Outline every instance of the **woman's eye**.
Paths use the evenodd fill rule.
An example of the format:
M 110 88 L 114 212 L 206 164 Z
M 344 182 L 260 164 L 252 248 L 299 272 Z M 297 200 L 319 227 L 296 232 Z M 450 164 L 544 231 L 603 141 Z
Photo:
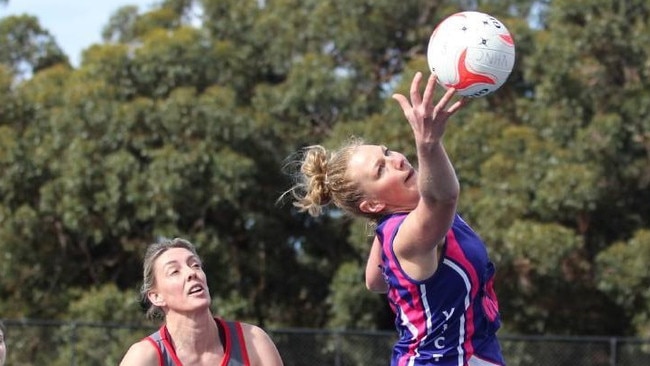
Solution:
M 379 165 L 378 170 L 378 175 L 380 176 L 384 173 L 385 169 L 385 164 L 383 163 Z
M 384 173 L 386 165 L 386 160 L 382 161 L 378 167 L 378 176 L 380 176 Z M 389 150 L 386 146 L 382 147 L 383 153 L 384 156 L 386 157 L 390 155 L 391 153 L 390 148 Z

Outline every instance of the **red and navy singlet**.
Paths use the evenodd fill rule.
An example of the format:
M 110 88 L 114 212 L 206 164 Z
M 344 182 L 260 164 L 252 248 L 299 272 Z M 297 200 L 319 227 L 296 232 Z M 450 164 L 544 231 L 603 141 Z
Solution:
M 475 232 L 457 214 L 446 238 L 439 266 L 434 274 L 425 280 L 418 281 L 411 278 L 402 270 L 393 249 L 394 238 L 406 216 L 402 213 L 387 216 L 380 221 L 376 232 L 382 244 L 382 270 L 389 287 L 387 295 L 390 305 L 396 315 L 395 323 L 399 338 L 393 349 L 391 366 L 484 366 L 505 365 L 496 333 L 500 326 L 498 303 L 493 287 L 495 268 L 489 259 L 485 245 Z
M 240 323 L 236 322 L 226 321 L 215 318 L 224 349 L 224 359 L 219 366 L 248 366 L 250 363 L 245 345 L 245 341 Z M 159 330 L 146 338 L 151 343 L 156 347 L 159 355 L 159 366 L 182 366 L 169 339 L 169 334 L 164 324 Z

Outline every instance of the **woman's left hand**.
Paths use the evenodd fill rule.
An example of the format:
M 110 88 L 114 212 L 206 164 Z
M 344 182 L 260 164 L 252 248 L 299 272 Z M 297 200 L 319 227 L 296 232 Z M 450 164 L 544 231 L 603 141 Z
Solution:
M 422 73 L 417 71 L 412 81 L 410 89 L 410 102 L 404 95 L 396 93 L 392 96 L 400 105 L 413 131 L 416 143 L 435 143 L 439 141 L 444 133 L 448 119 L 461 108 L 469 102 L 469 99 L 464 97 L 447 107 L 455 93 L 455 89 L 450 87 L 434 107 L 433 100 L 437 77 L 433 72 L 429 78 L 422 97 L 419 91 Z

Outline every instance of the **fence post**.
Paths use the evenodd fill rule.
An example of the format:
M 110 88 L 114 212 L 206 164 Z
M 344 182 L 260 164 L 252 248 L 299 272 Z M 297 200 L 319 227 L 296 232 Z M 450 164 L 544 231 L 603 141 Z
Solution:
M 335 337 L 336 350 L 335 355 L 335 366 L 341 366 L 341 331 L 337 329 L 337 330 L 334 331 Z
M 610 337 L 610 366 L 617 366 L 617 338 L 615 337 Z
M 76 350 L 76 342 L 77 334 L 76 336 L 77 323 L 73 321 L 71 324 L 72 325 L 71 334 L 71 366 L 75 366 L 76 364 L 75 356 Z

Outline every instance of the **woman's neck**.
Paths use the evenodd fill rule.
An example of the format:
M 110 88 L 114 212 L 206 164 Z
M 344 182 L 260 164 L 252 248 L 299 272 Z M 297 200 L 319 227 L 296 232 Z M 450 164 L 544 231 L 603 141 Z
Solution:
M 214 319 L 210 312 L 203 312 L 199 314 L 187 314 L 169 313 L 166 317 L 166 327 L 171 337 L 172 344 L 177 353 L 180 351 L 189 351 L 199 353 L 205 351 L 218 349 L 221 342 L 219 335 L 218 328 Z

